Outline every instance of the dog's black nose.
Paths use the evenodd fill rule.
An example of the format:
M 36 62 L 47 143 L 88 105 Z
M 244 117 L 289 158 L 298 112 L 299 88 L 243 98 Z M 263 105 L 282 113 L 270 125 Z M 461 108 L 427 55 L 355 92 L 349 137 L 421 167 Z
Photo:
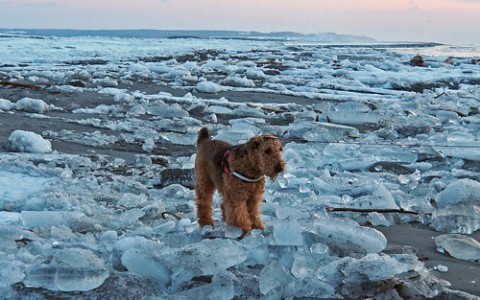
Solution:
M 284 167 L 282 163 L 278 163 L 274 168 L 274 169 L 276 173 L 280 173 L 284 171 Z

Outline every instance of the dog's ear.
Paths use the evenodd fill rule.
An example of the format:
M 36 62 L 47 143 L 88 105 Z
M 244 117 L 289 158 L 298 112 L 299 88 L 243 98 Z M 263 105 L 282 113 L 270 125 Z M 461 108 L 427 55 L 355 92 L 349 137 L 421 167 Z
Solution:
M 253 136 L 247 143 L 247 147 L 248 151 L 253 151 L 259 148 L 263 140 L 264 139 L 260 136 Z

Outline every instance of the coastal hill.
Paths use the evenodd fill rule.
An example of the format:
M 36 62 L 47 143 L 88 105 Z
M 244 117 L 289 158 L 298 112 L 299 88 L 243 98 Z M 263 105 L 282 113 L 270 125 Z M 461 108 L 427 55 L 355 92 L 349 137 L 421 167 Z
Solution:
M 326 33 L 310 34 L 305 34 L 294 32 L 271 32 L 267 33 L 254 31 L 237 31 L 215 30 L 85 30 L 63 29 L 0 29 L 0 35 L 14 35 L 44 37 L 47 36 L 72 37 L 79 36 L 98 36 L 128 38 L 190 38 L 207 39 L 212 38 L 235 39 L 249 40 L 250 39 L 273 40 L 289 40 L 293 39 L 298 40 L 313 40 L 319 42 L 363 42 L 367 43 L 376 42 L 376 40 L 372 38 L 361 36 L 338 34 L 330 32 Z

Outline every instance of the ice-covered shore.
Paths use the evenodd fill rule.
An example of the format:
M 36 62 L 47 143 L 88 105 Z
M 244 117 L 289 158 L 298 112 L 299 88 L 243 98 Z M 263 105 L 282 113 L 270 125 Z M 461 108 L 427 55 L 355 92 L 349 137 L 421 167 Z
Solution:
M 215 299 L 252 298 L 351 298 L 372 297 L 393 299 L 447 295 L 470 296 L 448 290 L 448 284 L 436 278 L 422 259 L 408 249 L 388 254 L 384 251 L 388 242 L 383 234 L 369 225 L 383 226 L 419 222 L 445 234 L 430 243 L 458 258 L 471 260 L 472 266 L 478 266 L 479 245 L 467 238 L 479 229 L 479 127 L 480 67 L 473 57 L 426 57 L 423 68 L 409 65 L 411 55 L 377 46 L 352 46 L 286 45 L 279 42 L 195 40 L 141 40 L 137 39 L 57 38 L 41 40 L 6 39 L 0 41 L 5 60 L 0 67 L 0 80 L 6 83 L 1 92 L 0 111 L 4 152 L 0 153 L 0 270 L 0 298 L 34 298 L 74 294 L 80 297 L 164 297 L 168 299 L 209 298 Z M 283 138 L 287 171 L 274 182 L 268 182 L 262 212 L 267 230 L 254 232 L 238 242 L 239 231 L 222 225 L 218 194 L 215 198 L 216 227 L 199 229 L 195 215 L 192 171 L 196 134 L 201 126 L 208 126 L 216 137 L 235 143 L 243 142 L 256 133 L 271 132 Z M 420 214 L 329 212 L 328 207 L 359 209 L 416 211 Z M 133 153 L 128 157 L 117 154 L 123 150 Z M 35 153 L 38 147 L 49 151 Z

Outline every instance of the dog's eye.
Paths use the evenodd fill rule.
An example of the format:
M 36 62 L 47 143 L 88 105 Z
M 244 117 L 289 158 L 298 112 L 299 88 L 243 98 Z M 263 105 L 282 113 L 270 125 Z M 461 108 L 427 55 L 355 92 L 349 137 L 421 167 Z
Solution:
M 270 148 L 268 148 L 264 151 L 265 153 L 265 154 L 269 155 L 270 153 L 271 155 L 272 151 Z

